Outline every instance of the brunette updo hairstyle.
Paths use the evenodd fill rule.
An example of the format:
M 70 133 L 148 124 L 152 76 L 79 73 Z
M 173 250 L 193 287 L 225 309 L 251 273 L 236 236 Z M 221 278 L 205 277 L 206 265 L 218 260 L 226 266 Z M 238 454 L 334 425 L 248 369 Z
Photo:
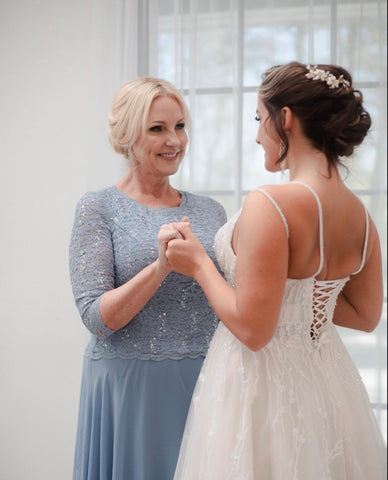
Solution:
M 146 124 L 150 109 L 153 101 L 160 96 L 168 96 L 177 101 L 181 108 L 188 133 L 190 130 L 191 118 L 183 97 L 176 87 L 166 80 L 150 77 L 142 77 L 124 83 L 117 91 L 114 96 L 110 113 L 108 117 L 108 135 L 110 143 L 115 151 L 129 158 L 130 152 L 135 142 L 145 134 Z
M 292 62 L 285 65 L 271 67 L 263 75 L 263 80 L 259 90 L 259 95 L 268 111 L 276 131 L 284 147 L 278 161 L 279 163 L 286 157 L 289 146 L 288 137 L 282 126 L 281 109 L 287 105 L 300 121 L 304 134 L 309 138 L 313 146 L 325 154 L 329 163 L 329 168 L 341 162 L 339 157 L 347 157 L 353 154 L 355 146 L 361 144 L 371 125 L 371 119 L 369 113 L 362 107 L 363 97 L 361 91 L 353 89 L 351 74 L 340 66 L 319 64 L 315 67 L 333 74 L 337 79 L 341 76 L 350 83 L 348 87 L 342 83 L 336 88 L 331 88 L 325 81 L 312 79 L 306 77 L 308 70 L 306 65 L 298 62 Z

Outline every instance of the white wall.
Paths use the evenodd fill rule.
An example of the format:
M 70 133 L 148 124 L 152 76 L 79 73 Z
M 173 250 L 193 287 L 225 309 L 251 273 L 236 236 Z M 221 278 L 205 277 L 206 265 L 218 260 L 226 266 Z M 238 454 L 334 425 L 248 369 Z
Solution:
M 0 163 L 1 167 L 0 200 L 1 224 L 0 247 L 0 317 L 1 321 L 0 354 L 0 478 L 6 480 L 67 480 L 71 477 L 83 350 L 88 337 L 74 304 L 68 275 L 68 245 L 76 201 L 87 189 L 114 182 L 119 172 L 119 160 L 112 155 L 115 166 L 101 167 L 101 161 L 110 162 L 105 131 L 106 107 L 110 104 L 112 85 L 106 85 L 102 97 L 97 99 L 91 95 L 99 86 L 92 80 L 97 68 L 90 66 L 93 58 L 92 31 L 92 2 L 87 0 L 1 0 L 0 5 Z M 94 168 L 93 155 L 98 157 Z

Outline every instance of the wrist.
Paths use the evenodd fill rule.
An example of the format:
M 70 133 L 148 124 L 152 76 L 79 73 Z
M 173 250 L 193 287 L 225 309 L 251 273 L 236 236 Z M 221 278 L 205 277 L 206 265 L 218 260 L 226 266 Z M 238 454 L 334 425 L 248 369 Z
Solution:
M 160 279 L 162 281 L 172 270 L 171 266 L 169 265 L 167 261 L 163 262 L 158 258 L 154 263 L 155 273 Z
M 214 265 L 212 261 L 208 255 L 204 255 L 201 259 L 202 260 L 198 263 L 196 268 L 194 272 L 193 278 L 199 283 L 206 277 L 207 273 Z

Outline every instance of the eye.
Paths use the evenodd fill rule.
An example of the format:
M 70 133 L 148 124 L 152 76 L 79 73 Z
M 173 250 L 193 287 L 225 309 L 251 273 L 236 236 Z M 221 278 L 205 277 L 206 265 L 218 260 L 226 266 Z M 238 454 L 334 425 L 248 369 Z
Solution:
M 150 127 L 149 131 L 154 132 L 160 132 L 162 129 L 163 128 L 159 125 L 154 126 Z
M 256 114 L 255 119 L 257 122 L 261 122 L 261 119 L 258 114 L 257 116 Z
M 184 129 L 185 127 L 185 123 L 181 122 L 183 123 L 178 123 L 175 128 L 179 130 Z

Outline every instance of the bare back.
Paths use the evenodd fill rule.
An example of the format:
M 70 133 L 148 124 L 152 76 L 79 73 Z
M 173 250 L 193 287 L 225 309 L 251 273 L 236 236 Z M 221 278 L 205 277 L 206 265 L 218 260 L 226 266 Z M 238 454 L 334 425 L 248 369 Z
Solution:
M 312 188 L 318 198 L 314 198 L 314 193 L 307 188 L 305 184 L 294 182 L 286 185 L 265 187 L 266 191 L 271 195 L 279 206 L 287 222 L 289 231 L 289 255 L 288 278 L 304 278 L 318 274 L 317 278 L 321 280 L 329 280 L 347 277 L 359 270 L 363 262 L 364 247 L 368 250 L 366 235 L 368 222 L 367 214 L 361 202 L 341 183 L 334 181 L 328 183 L 324 189 L 320 183 Z M 320 247 L 320 234 L 322 234 L 322 251 Z M 320 206 L 321 210 L 321 226 L 319 211 Z
M 268 185 L 250 193 L 247 197 L 233 234 L 232 246 L 237 255 L 236 280 L 241 287 L 238 291 L 253 304 L 258 303 L 258 295 L 266 297 L 266 306 L 272 305 L 270 314 L 275 326 L 282 298 L 286 279 L 301 279 L 313 277 L 319 281 L 348 279 L 338 300 L 334 322 L 339 325 L 366 331 L 372 331 L 380 321 L 383 293 L 381 251 L 376 228 L 362 204 L 337 177 L 323 182 L 321 177 L 319 183 L 301 184 L 294 181 L 284 185 Z

